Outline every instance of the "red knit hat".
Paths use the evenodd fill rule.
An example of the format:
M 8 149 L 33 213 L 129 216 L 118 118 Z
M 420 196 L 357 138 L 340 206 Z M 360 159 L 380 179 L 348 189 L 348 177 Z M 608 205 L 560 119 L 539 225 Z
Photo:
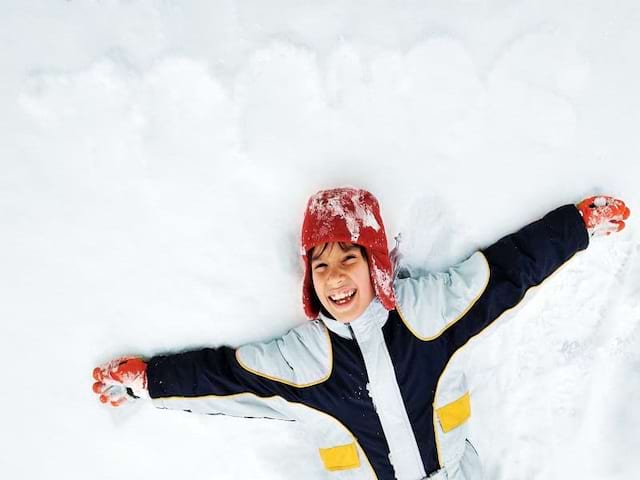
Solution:
M 391 263 L 388 252 L 386 235 L 377 199 L 367 190 L 347 187 L 319 191 L 309 198 L 303 222 L 301 240 L 301 253 L 304 266 L 303 295 L 303 304 L 305 313 L 310 320 L 317 318 L 321 306 L 313 288 L 310 259 L 308 253 L 314 246 L 328 242 L 341 242 L 352 243 L 362 246 L 366 250 L 371 280 L 376 295 L 386 309 L 391 310 L 395 308 L 395 301 L 392 283 L 393 276 Z

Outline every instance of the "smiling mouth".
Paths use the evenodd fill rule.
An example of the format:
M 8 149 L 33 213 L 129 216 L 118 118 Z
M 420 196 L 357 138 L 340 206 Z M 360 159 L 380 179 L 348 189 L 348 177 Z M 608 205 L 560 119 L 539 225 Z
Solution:
M 331 295 L 328 297 L 333 304 L 341 307 L 346 305 L 352 302 L 354 298 L 357 291 L 356 289 L 351 289 L 353 290 L 346 291 L 339 294 Z

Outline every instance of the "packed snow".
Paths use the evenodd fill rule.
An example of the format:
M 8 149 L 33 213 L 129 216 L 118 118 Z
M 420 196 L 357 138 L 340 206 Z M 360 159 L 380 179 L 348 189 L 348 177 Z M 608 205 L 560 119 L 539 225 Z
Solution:
M 124 354 L 152 355 L 207 346 L 236 345 L 274 337 L 305 321 L 301 302 L 300 225 L 307 198 L 320 189 L 346 185 L 367 188 L 379 198 L 390 245 L 401 231 L 403 260 L 416 272 L 441 270 L 560 206 L 597 193 L 623 198 L 633 213 L 624 232 L 598 239 L 528 296 L 518 309 L 479 336 L 465 352 L 472 397 L 472 437 L 490 480 L 637 479 L 640 465 L 640 277 L 640 161 L 640 67 L 638 63 L 640 8 L 636 2 L 499 0 L 309 1 L 44 0 L 29 2 L 5 0 L 0 18 L 1 129 L 0 158 L 0 359 L 1 387 L 0 477 L 10 479 L 66 478 L 241 479 L 326 478 L 317 455 L 296 423 L 196 415 L 155 409 L 144 401 L 114 410 L 100 404 L 91 390 L 93 366 Z

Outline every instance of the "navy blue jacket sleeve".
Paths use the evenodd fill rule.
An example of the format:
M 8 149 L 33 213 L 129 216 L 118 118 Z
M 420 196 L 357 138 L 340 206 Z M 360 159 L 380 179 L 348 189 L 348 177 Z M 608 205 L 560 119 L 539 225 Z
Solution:
M 528 289 L 541 283 L 579 251 L 588 248 L 589 236 L 583 221 L 576 207 L 570 204 L 561 207 L 547 214 L 541 219 L 526 226 L 515 233 L 506 236 L 482 251 L 489 265 L 489 280 L 484 291 L 466 315 L 452 327 L 454 350 L 463 345 L 506 311 L 515 306 L 521 301 Z
M 153 357 L 148 361 L 147 374 L 148 388 L 151 398 L 180 397 L 200 397 L 209 395 L 226 396 L 244 393 L 252 393 L 261 397 L 277 395 L 288 397 L 292 396 L 292 391 L 286 386 L 250 372 L 241 367 L 236 358 L 235 349 L 227 347 L 209 348 L 164 356 Z

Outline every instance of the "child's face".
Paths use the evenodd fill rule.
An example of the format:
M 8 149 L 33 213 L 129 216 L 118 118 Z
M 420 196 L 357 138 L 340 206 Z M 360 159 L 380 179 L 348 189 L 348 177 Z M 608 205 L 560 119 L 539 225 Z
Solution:
M 374 289 L 371 282 L 368 263 L 357 245 L 347 243 L 345 251 L 338 242 L 332 242 L 327 244 L 323 251 L 324 244 L 313 248 L 311 258 L 312 277 L 315 293 L 324 307 L 336 320 L 345 323 L 355 319 L 362 314 L 375 296 Z

